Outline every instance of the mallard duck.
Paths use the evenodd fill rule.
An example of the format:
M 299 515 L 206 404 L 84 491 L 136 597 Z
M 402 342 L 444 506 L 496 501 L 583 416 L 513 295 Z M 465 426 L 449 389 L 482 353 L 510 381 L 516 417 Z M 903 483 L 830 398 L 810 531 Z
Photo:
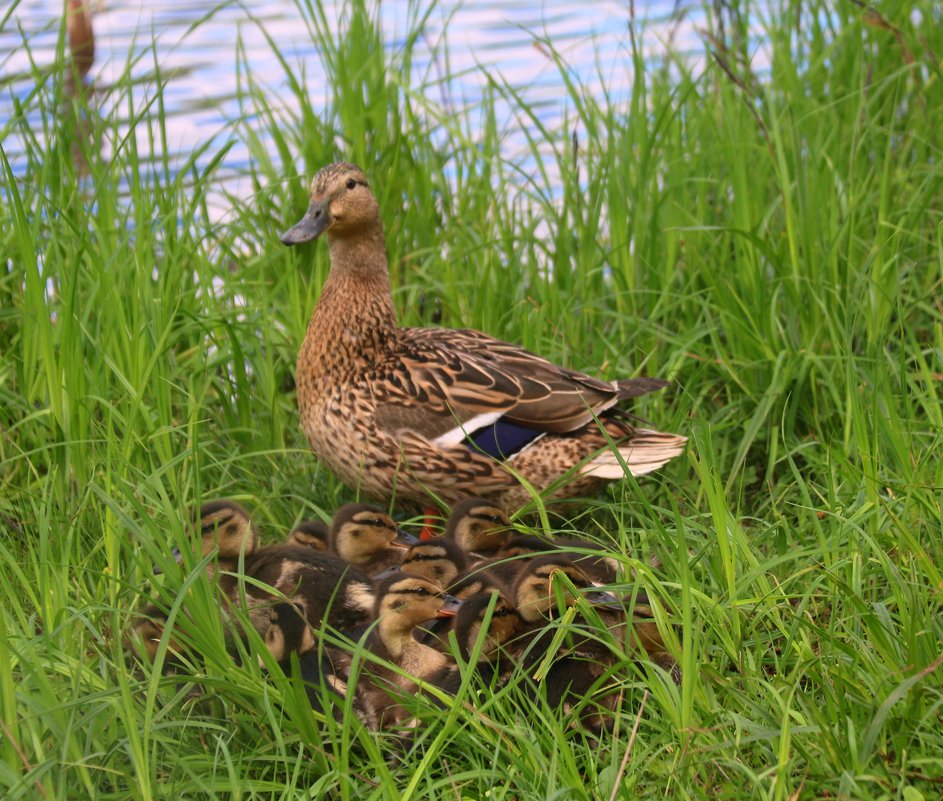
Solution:
M 432 618 L 454 616 L 462 603 L 428 580 L 400 573 L 386 579 L 378 588 L 375 615 L 378 623 L 367 639 L 367 647 L 374 653 L 392 663 L 410 676 L 425 679 L 439 672 L 449 664 L 449 659 L 445 654 L 413 639 L 413 628 Z M 385 728 L 407 719 L 407 713 L 396 701 L 394 696 L 415 691 L 415 681 L 397 671 L 375 664 L 365 664 L 356 687 L 359 710 L 370 728 Z
M 393 305 L 380 209 L 362 169 L 344 162 L 323 167 L 312 179 L 308 212 L 280 238 L 286 246 L 309 242 L 327 233 L 332 267 L 311 319 L 297 362 L 296 385 L 302 427 L 316 455 L 346 483 L 383 502 L 393 497 L 424 504 L 432 497 L 451 504 L 471 495 L 483 495 L 515 509 L 530 500 L 530 493 L 517 477 L 558 497 L 588 494 L 605 481 L 652 472 L 682 452 L 686 437 L 634 427 L 616 404 L 667 386 L 667 381 L 645 378 L 605 381 L 556 365 L 519 347 L 472 330 L 399 327 Z
M 362 571 L 337 557 L 302 546 L 276 545 L 260 548 L 248 511 L 231 499 L 204 503 L 199 514 L 201 556 L 216 553 L 216 559 L 207 568 L 210 577 L 217 581 L 224 596 L 230 603 L 241 606 L 245 597 L 246 610 L 254 628 L 263 636 L 270 623 L 272 609 L 279 597 L 260 587 L 258 582 L 269 586 L 288 599 L 300 610 L 310 625 L 319 628 L 323 620 L 338 630 L 351 630 L 368 623 L 372 618 L 375 601 L 371 579 Z M 241 556 L 244 576 L 253 581 L 243 581 L 239 574 Z
M 347 504 L 336 512 L 331 524 L 329 538 L 331 551 L 345 561 L 372 576 L 389 568 L 400 565 L 408 548 L 418 543 L 418 539 L 397 526 L 393 519 L 376 507 L 364 504 Z
M 318 551 L 326 551 L 330 550 L 329 533 L 329 526 L 324 522 L 317 520 L 302 520 L 291 530 L 284 544 L 308 547 Z

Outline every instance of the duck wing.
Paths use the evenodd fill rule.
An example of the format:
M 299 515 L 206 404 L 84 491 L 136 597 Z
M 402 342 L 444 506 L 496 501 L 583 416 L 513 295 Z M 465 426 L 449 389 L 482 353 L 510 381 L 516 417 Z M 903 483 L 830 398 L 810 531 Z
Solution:
M 378 426 L 392 432 L 413 432 L 445 448 L 459 443 L 475 431 L 499 423 L 538 432 L 567 433 L 580 427 L 621 400 L 661 388 L 668 383 L 655 379 L 632 379 L 610 383 L 557 365 L 522 348 L 475 331 L 462 329 L 401 328 L 395 360 L 383 364 L 383 396 L 376 398 Z

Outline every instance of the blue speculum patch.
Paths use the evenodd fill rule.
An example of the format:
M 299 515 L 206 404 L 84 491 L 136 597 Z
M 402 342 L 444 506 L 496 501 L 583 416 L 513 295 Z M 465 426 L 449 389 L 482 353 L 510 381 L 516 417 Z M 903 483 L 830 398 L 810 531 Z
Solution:
M 506 460 L 539 437 L 543 432 L 507 421 L 502 418 L 490 425 L 477 430 L 465 438 L 464 443 L 467 447 L 483 453 L 497 460 Z

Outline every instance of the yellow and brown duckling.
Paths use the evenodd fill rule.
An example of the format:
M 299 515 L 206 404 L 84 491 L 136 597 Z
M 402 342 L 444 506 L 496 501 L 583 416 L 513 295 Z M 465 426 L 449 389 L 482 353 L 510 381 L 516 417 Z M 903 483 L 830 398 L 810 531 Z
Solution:
M 330 527 L 330 539 L 331 551 L 345 561 L 372 576 L 389 568 L 399 566 L 404 558 L 407 549 L 418 542 L 417 538 L 400 528 L 391 517 L 376 507 L 364 504 L 348 504 L 336 512 Z
M 554 364 L 522 348 L 472 330 L 400 327 L 393 304 L 380 208 L 363 171 L 351 163 L 335 163 L 321 169 L 312 180 L 308 212 L 280 238 L 285 245 L 305 244 L 325 234 L 329 243 L 331 267 L 299 353 L 295 378 L 302 427 L 316 455 L 349 485 L 385 502 L 394 497 L 422 504 L 432 495 L 450 504 L 470 495 L 487 496 L 509 508 L 530 502 L 530 491 L 517 480 L 518 474 L 539 491 L 553 486 L 555 497 L 586 495 L 607 481 L 654 471 L 682 452 L 686 437 L 635 427 L 619 405 L 667 385 L 667 381 L 645 378 L 606 381 Z
M 458 544 L 472 560 L 487 558 L 494 555 L 505 545 L 514 534 L 513 526 L 504 509 L 493 501 L 478 497 L 472 497 L 464 500 L 454 506 L 450 513 L 443 537 Z
M 202 556 L 216 553 L 216 559 L 208 568 L 209 575 L 217 581 L 225 597 L 233 604 L 241 606 L 244 593 L 250 620 L 260 634 L 264 634 L 270 622 L 270 610 L 278 597 L 258 586 L 255 582 L 271 586 L 277 593 L 286 597 L 301 611 L 310 625 L 319 628 L 323 622 L 339 630 L 354 629 L 371 621 L 375 603 L 372 582 L 362 570 L 334 556 L 301 546 L 279 545 L 260 547 L 248 513 L 241 505 L 229 499 L 204 504 L 200 510 L 200 551 Z M 254 581 L 242 581 L 239 574 L 241 557 L 244 576 Z
M 284 544 L 308 547 L 317 551 L 326 552 L 330 551 L 330 529 L 327 523 L 317 520 L 302 520 L 291 530 Z
M 440 587 L 426 579 L 399 573 L 384 580 L 378 588 L 375 615 L 378 622 L 366 641 L 371 652 L 392 663 L 412 677 L 427 679 L 447 666 L 450 660 L 445 654 L 417 641 L 413 636 L 413 629 L 425 621 L 438 617 L 450 617 L 456 614 L 461 602 L 444 592 Z M 357 685 L 358 705 L 367 725 L 373 728 L 385 728 L 407 719 L 408 715 L 394 696 L 415 691 L 415 681 L 396 671 L 373 664 L 366 664 Z

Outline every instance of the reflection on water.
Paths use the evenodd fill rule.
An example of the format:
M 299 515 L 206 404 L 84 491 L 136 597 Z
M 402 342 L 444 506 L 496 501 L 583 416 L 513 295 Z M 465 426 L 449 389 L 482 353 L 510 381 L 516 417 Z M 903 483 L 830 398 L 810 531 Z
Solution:
M 88 39 L 83 46 L 81 24 L 69 28 L 77 37 L 76 66 L 87 70 L 98 91 L 94 100 L 106 107 L 112 101 L 106 87 L 128 81 L 128 64 L 138 98 L 153 97 L 155 73 L 166 83 L 163 95 L 167 154 L 149 153 L 149 137 L 137 137 L 141 157 L 166 155 L 181 163 L 196 149 L 210 141 L 203 158 L 208 162 L 230 137 L 226 123 L 241 116 L 237 96 L 237 41 L 242 48 L 254 81 L 286 96 L 283 70 L 265 38 L 268 34 L 293 64 L 306 65 L 313 103 L 322 103 L 327 91 L 309 78 L 319 74 L 317 56 L 297 8 L 288 0 L 222 5 L 215 0 L 161 0 L 147 4 L 105 0 L 66 0 L 74 12 L 86 1 L 93 7 L 94 47 Z M 444 68 L 428 62 L 430 50 L 448 24 L 449 68 L 456 75 L 447 92 L 464 103 L 476 101 L 490 73 L 527 90 L 527 98 L 546 122 L 562 115 L 565 90 L 559 71 L 538 42 L 546 39 L 563 55 L 575 76 L 592 91 L 618 96 L 625 88 L 629 5 L 605 0 L 585 0 L 581 3 L 547 0 L 541 4 L 519 0 L 486 0 L 461 4 L 448 0 L 435 7 L 424 31 L 425 51 L 420 49 L 415 75 Z M 0 131 L 4 132 L 3 147 L 22 175 L 21 143 L 8 133 L 15 99 L 24 100 L 34 90 L 30 64 L 45 66 L 55 61 L 61 26 L 62 0 L 21 0 L 0 32 Z M 636 3 L 636 14 L 645 19 L 643 52 L 651 58 L 671 40 L 673 51 L 689 52 L 698 48 L 692 13 L 677 13 L 673 0 Z M 381 23 L 391 48 L 402 42 L 410 7 L 408 0 L 390 0 L 381 5 Z M 237 141 L 226 155 L 217 179 L 237 181 L 248 163 L 247 150 Z M 337 18 L 339 6 L 324 3 L 328 18 Z

